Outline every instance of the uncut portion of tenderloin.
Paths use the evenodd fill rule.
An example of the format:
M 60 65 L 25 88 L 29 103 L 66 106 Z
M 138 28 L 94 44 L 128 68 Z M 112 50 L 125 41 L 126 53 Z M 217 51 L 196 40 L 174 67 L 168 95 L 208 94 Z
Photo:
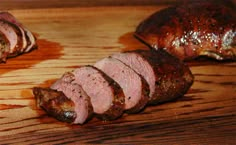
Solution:
M 138 75 L 135 71 L 120 61 L 119 60 L 109 57 L 101 60 L 95 63 L 94 66 L 101 70 L 105 73 L 120 85 L 124 92 L 125 96 L 125 108 L 126 112 L 131 113 L 136 113 L 142 110 L 146 105 L 149 99 L 149 87 L 146 81 L 147 80 L 144 80 L 142 76 Z
M 88 119 L 90 119 L 93 113 L 93 108 L 91 104 L 90 98 L 82 88 L 82 87 L 75 83 L 73 83 L 74 79 L 74 75 L 71 73 L 65 73 L 62 78 L 55 82 L 51 87 L 52 88 L 41 88 L 37 87 L 33 89 L 33 92 L 36 98 L 37 104 L 41 107 L 50 115 L 61 121 L 62 121 L 74 124 L 81 124 L 85 123 Z
M 150 47 L 157 50 L 159 49 L 163 49 L 173 55 L 183 60 L 190 60 L 196 58 L 200 56 L 205 56 L 213 58 L 217 60 L 236 60 L 236 11 L 235 6 L 229 6 L 222 2 L 218 3 L 214 1 L 210 2 L 198 1 L 176 6 L 172 6 L 157 12 L 153 14 L 141 22 L 137 27 L 134 35 L 139 39 Z
M 33 34 L 18 21 L 14 16 L 7 12 L 0 12 L 0 63 L 3 62 L 5 62 L 7 58 L 14 57 L 24 53 L 26 53 L 36 48 L 37 47 L 36 40 L 36 39 Z
M 144 78 L 148 82 L 150 89 L 149 100 L 149 104 L 155 104 L 163 102 L 169 101 L 182 96 L 188 91 L 191 86 L 193 82 L 194 78 L 188 66 L 186 65 L 177 58 L 172 56 L 168 53 L 162 50 L 154 51 L 156 50 L 145 51 L 147 50 L 133 50 L 135 51 L 130 51 L 123 53 L 116 53 L 110 57 L 117 59 L 121 61 L 134 70 Z
M 85 91 L 90 97 L 94 112 L 98 118 L 105 120 L 113 120 L 118 118 L 121 117 L 124 111 L 124 105 L 125 100 L 124 93 L 119 84 L 116 83 L 116 82 L 103 72 L 92 66 L 88 65 L 87 66 L 83 66 L 76 69 L 71 73 L 73 73 L 75 77 L 75 81 L 74 82 L 82 86 L 82 87 Z

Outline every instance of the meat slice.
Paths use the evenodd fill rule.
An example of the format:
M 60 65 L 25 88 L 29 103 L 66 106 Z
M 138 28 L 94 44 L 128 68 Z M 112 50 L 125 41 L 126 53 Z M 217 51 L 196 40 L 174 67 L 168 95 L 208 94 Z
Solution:
M 75 78 L 75 76 L 71 73 L 68 72 L 63 75 L 62 78 L 55 82 L 51 87 L 51 89 L 52 89 L 63 92 L 65 95 L 66 96 L 74 102 L 77 116 L 73 123 L 77 124 L 77 123 L 81 124 L 83 123 L 90 118 L 93 113 L 93 108 L 91 103 L 90 98 L 87 94 L 82 88 L 81 86 L 74 82 Z
M 141 40 L 146 44 L 152 48 L 156 49 L 163 49 L 172 54 L 183 60 L 190 60 L 200 56 L 207 56 L 219 60 L 225 60 L 227 59 L 236 60 L 236 12 L 235 6 L 230 7 L 225 5 L 222 0 L 221 3 L 211 2 L 200 1 L 176 6 L 172 6 L 157 12 L 153 14 L 141 22 L 138 26 L 135 32 L 135 36 Z
M 2 11 L 1 13 L 0 11 L 0 20 L 4 20 L 14 24 L 19 27 L 25 28 L 24 27 L 13 15 L 8 12 L 6 12 Z
M 37 44 L 36 45 L 36 40 L 34 39 L 36 39 L 32 33 L 21 23 L 11 14 L 7 12 L 0 12 L 0 20 L 3 20 L 13 24 L 17 26 L 20 30 L 22 34 L 23 44 L 23 48 L 22 46 L 21 52 L 29 52 L 30 50 L 35 48 Z
M 22 52 L 26 53 L 29 52 L 34 49 L 37 48 L 36 38 L 35 37 L 31 32 L 30 30 L 29 32 L 29 30 L 25 28 L 25 35 L 27 42 L 26 48 L 25 46 L 22 50 Z
M 51 86 L 51 89 L 35 88 L 34 88 L 33 92 L 37 99 L 37 104 L 47 111 L 49 114 L 53 116 L 59 120 L 75 124 L 82 124 L 86 121 L 91 117 L 93 113 L 93 109 L 90 100 L 89 96 L 85 93 L 81 86 L 77 84 L 73 83 L 74 78 L 73 74 L 69 73 L 67 73 L 63 75 L 62 79 L 59 80 Z
M 8 54 L 10 50 L 10 43 L 6 37 L 5 34 L 0 31 L 0 62 L 5 62 L 7 58 Z
M 97 62 L 96 62 L 94 66 L 100 69 L 113 79 L 120 85 L 124 92 L 125 96 L 125 109 L 130 113 L 134 113 L 138 112 L 143 109 L 146 105 L 149 98 L 149 87 L 146 81 L 132 69 L 120 61 L 116 59 L 109 57 L 110 58 L 105 58 Z
M 18 55 L 20 52 L 21 47 L 22 49 L 22 35 L 20 29 L 17 27 L 15 25 L 3 20 L 0 20 L 0 30 L 5 36 L 9 42 L 10 43 L 10 47 L 8 52 L 7 53 L 7 57 L 12 57 Z
M 24 50 L 27 46 L 28 44 L 27 40 L 28 41 L 27 39 L 26 41 L 26 36 L 25 32 L 26 34 L 25 29 L 27 28 L 24 28 L 24 27 L 14 16 L 7 12 L 0 12 L 0 20 L 7 21 L 7 22 L 12 24 L 16 26 L 14 27 L 18 27 L 20 29 L 22 37 L 22 47 L 23 49 L 21 49 L 21 52 L 24 52 Z
M 124 108 L 124 94 L 122 90 L 118 84 L 104 73 L 101 71 L 92 66 L 84 66 L 76 69 L 72 72 L 74 74 L 75 78 L 74 83 L 76 83 L 82 86 L 86 93 L 90 96 L 92 105 L 94 110 L 94 113 L 96 113 L 98 117 L 104 120 L 113 120 L 119 117 L 123 114 Z
M 2 56 L 0 55 L 0 62 L 5 62 L 6 60 L 6 58 L 13 57 L 14 57 L 23 53 L 25 53 L 37 48 L 36 39 L 32 33 L 17 20 L 14 16 L 7 12 L 0 12 L 0 31 L 3 33 L 10 43 L 10 48 L 8 52 L 6 54 L 6 51 L 0 50 L 0 54 L 5 54 Z M 5 49 L 3 50 L 8 50 L 6 49 Z
M 184 95 L 189 89 L 193 82 L 193 76 L 191 72 L 187 66 L 182 62 L 178 59 L 172 56 L 166 52 L 161 50 L 157 51 L 153 50 L 149 51 L 143 50 L 134 50 L 136 51 L 131 51 L 123 53 L 119 53 L 112 55 L 112 57 L 121 61 L 127 65 L 138 73 L 143 76 L 148 83 L 150 87 L 150 97 L 149 104 L 156 104 L 162 102 L 173 100 L 173 99 Z

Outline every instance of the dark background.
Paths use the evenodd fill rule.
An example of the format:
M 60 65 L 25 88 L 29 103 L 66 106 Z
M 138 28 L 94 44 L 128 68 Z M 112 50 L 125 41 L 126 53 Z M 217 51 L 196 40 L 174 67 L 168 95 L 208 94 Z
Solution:
M 18 9 L 26 9 L 45 8 L 52 8 L 71 7 L 83 7 L 102 6 L 122 6 L 133 5 L 137 6 L 140 5 L 144 6 L 145 5 L 149 6 L 154 5 L 163 5 L 170 4 L 183 3 L 197 1 L 204 1 L 206 0 L 1 0 L 0 3 L 0 9 L 1 11 L 5 10 Z M 210 0 L 215 2 L 218 1 L 223 2 L 227 1 L 231 1 L 229 0 Z M 236 0 L 230 0 L 235 4 L 236 4 Z M 208 0 L 207 1 L 211 1 L 209 0 Z

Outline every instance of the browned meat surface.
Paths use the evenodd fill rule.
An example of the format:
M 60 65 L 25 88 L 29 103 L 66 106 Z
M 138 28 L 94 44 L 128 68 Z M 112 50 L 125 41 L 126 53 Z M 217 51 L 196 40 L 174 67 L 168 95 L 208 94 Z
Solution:
M 34 88 L 33 92 L 37 100 L 37 104 L 43 108 L 49 114 L 62 121 L 81 124 L 88 120 L 93 112 L 98 117 L 104 120 L 114 120 L 121 116 L 125 111 L 128 113 L 136 113 L 144 109 L 149 104 L 153 105 L 172 100 L 185 94 L 191 86 L 194 78 L 189 68 L 182 61 L 163 50 L 136 50 L 123 53 L 118 53 L 98 61 L 92 66 L 81 66 L 71 72 L 66 73 L 52 85 L 50 89 Z
M 50 115 L 61 121 L 67 122 L 70 123 L 74 122 L 75 118 L 76 118 L 75 105 L 73 101 L 65 96 L 62 92 L 54 90 L 47 88 L 39 88 L 37 87 L 33 89 L 34 96 L 36 97 L 37 105 L 41 107 Z
M 193 76 L 189 68 L 183 63 L 178 59 L 172 56 L 166 52 L 161 50 L 157 51 L 153 50 L 149 51 L 141 50 L 137 50 L 124 53 L 119 53 L 112 55 L 112 57 L 120 60 L 133 69 L 147 80 L 150 88 L 150 99 L 149 103 L 154 104 L 162 102 L 169 101 L 182 96 L 188 91 L 193 82 Z
M 146 105 L 148 101 L 149 97 L 149 87 L 146 81 L 132 69 L 120 61 L 116 59 L 110 58 L 105 58 L 95 63 L 95 65 L 94 66 L 100 69 L 113 79 L 120 85 L 124 92 L 125 96 L 125 109 L 130 113 L 134 113 L 138 112 L 143 109 Z
M 47 89 L 37 87 L 33 89 L 33 92 L 36 98 L 38 106 L 42 107 L 48 114 L 62 121 L 71 123 L 76 124 L 82 124 L 86 121 L 91 117 L 93 113 L 93 109 L 90 100 L 89 96 L 85 93 L 81 86 L 72 82 L 75 80 L 73 74 L 69 73 L 65 73 L 62 78 L 52 85 L 51 88 L 45 88 Z
M 3 62 L 5 62 L 7 58 L 14 57 L 20 55 L 20 54 L 28 52 L 37 47 L 37 46 L 35 38 L 32 33 L 19 22 L 16 19 L 16 18 L 9 13 L 5 12 L 0 12 L 0 33 L 1 31 L 0 40 L 0 63 Z M 9 46 L 4 44 L 8 44 L 9 42 Z
M 71 73 L 73 73 L 75 77 L 75 81 L 73 82 L 77 83 L 82 86 L 86 93 L 90 96 L 92 105 L 94 109 L 94 113 L 96 113 L 97 117 L 98 117 L 104 120 L 113 120 L 119 117 L 123 114 L 124 108 L 124 94 L 122 90 L 118 84 L 104 73 L 101 71 L 92 66 L 84 66 L 76 69 Z
M 77 115 L 77 116 L 73 123 L 76 124 L 82 124 L 90 118 L 93 113 L 93 109 L 90 98 L 87 94 L 82 88 L 81 86 L 74 82 L 75 80 L 75 76 L 71 73 L 65 73 L 62 77 L 62 78 L 55 82 L 50 88 L 58 91 L 62 91 L 65 95 L 66 96 L 74 102 L 75 111 Z
M 20 29 L 15 25 L 6 21 L 2 20 L 0 20 L 0 30 L 5 36 L 9 42 L 9 48 L 7 53 L 7 57 L 13 57 L 19 54 L 20 52 L 21 47 L 22 49 L 22 34 Z M 4 59 L 6 59 L 5 57 Z
M 10 43 L 8 39 L 6 38 L 5 34 L 0 31 L 0 63 L 2 61 L 6 61 L 7 56 L 10 50 Z
M 208 2 L 199 1 L 192 3 L 176 6 L 174 6 L 164 9 L 153 14 L 142 22 L 138 26 L 134 35 L 152 48 L 156 49 L 163 49 L 172 54 L 183 60 L 188 60 L 193 59 L 199 56 L 207 56 L 219 60 L 223 60 L 227 59 L 236 60 L 236 15 L 235 6 L 231 6 L 231 7 L 224 5 L 224 2 L 218 3 L 214 1 L 212 3 Z

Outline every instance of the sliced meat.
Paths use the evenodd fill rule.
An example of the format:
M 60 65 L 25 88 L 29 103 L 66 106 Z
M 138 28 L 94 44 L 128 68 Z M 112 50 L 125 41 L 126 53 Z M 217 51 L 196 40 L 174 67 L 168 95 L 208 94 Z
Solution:
M 25 32 L 26 33 L 24 29 L 25 29 L 24 27 L 14 16 L 7 12 L 0 12 L 0 20 L 6 21 L 14 25 L 20 29 L 22 37 L 22 49 L 19 51 L 24 52 L 24 50 L 27 46 L 28 40 L 26 40 L 26 36 Z
M 124 108 L 124 94 L 122 90 L 118 84 L 113 80 L 101 71 L 92 66 L 85 66 L 75 69 L 73 72 L 75 79 L 74 83 L 76 83 L 82 86 L 86 93 L 90 96 L 92 105 L 94 109 L 94 111 L 97 115 L 100 118 L 104 120 L 113 120 L 119 117 L 123 114 Z
M 48 114 L 59 120 L 64 122 L 73 123 L 77 116 L 77 114 L 75 110 L 75 105 L 73 101 L 64 95 L 64 93 L 59 91 L 53 90 L 49 88 L 43 88 L 35 87 L 34 89 L 33 87 L 33 92 L 37 102 L 36 102 L 38 106 L 42 107 Z
M 63 92 L 65 95 L 66 96 L 74 102 L 75 109 L 77 116 L 73 123 L 76 124 L 82 124 L 87 120 L 90 118 L 93 113 L 93 108 L 91 104 L 90 98 L 87 94 L 82 88 L 81 86 L 74 82 L 75 78 L 75 76 L 71 73 L 65 73 L 62 77 L 62 78 L 55 82 L 51 87 L 51 89 L 52 89 Z
M 73 81 L 73 75 L 70 73 L 66 73 L 63 77 L 64 79 L 59 80 L 50 88 L 52 89 L 46 88 L 48 89 L 38 88 L 34 88 L 33 91 L 37 101 L 37 104 L 45 110 L 49 114 L 53 116 L 59 120 L 75 124 L 82 124 L 86 121 L 92 116 L 93 110 L 90 100 L 89 96 L 85 93 L 81 86 L 70 82 Z
M 34 49 L 37 48 L 36 38 L 35 37 L 29 30 L 25 28 L 25 36 L 27 41 L 27 45 L 26 46 L 22 51 L 26 53 L 27 52 L 29 52 Z
M 39 105 L 51 115 L 59 120 L 77 124 L 78 123 L 82 124 L 91 117 L 92 111 L 100 118 L 107 120 L 112 120 L 121 116 L 125 109 L 128 113 L 135 113 L 141 111 L 148 103 L 153 105 L 159 103 L 172 100 L 185 94 L 193 83 L 193 76 L 189 68 L 182 61 L 163 50 L 154 51 L 156 50 L 136 50 L 123 53 L 114 54 L 111 57 L 105 58 L 99 61 L 93 66 L 82 66 L 76 69 L 72 72 L 66 73 L 49 88 L 34 88 L 33 92 Z
M 13 15 L 8 12 L 0 12 L 0 20 L 4 20 L 14 24 L 18 26 L 18 27 L 22 27 L 23 28 L 24 27 Z
M 10 43 L 6 37 L 5 34 L 3 34 L 0 30 L 0 63 L 3 62 L 5 62 L 7 58 L 7 56 L 10 50 Z
M 169 7 L 153 14 L 140 23 L 137 28 L 135 32 L 135 36 L 141 40 L 146 44 L 152 48 L 156 49 L 163 49 L 175 56 L 183 60 L 190 60 L 200 56 L 207 56 L 218 60 L 222 60 L 229 59 L 236 60 L 236 15 L 235 6 L 230 7 L 225 5 L 223 1 L 221 1 L 222 3 L 200 1 L 192 3 Z
M 146 105 L 149 98 L 148 96 L 149 94 L 149 87 L 146 81 L 132 69 L 120 61 L 116 59 L 109 57 L 110 58 L 105 58 L 97 62 L 96 62 L 94 66 L 100 69 L 113 79 L 120 85 L 124 92 L 125 96 L 125 109 L 130 113 L 134 113 L 138 112 L 143 109 Z
M 187 66 L 178 59 L 170 55 L 164 51 L 157 51 L 153 50 L 149 51 L 143 50 L 134 50 L 136 51 L 131 51 L 123 53 L 118 53 L 111 56 L 121 61 L 133 69 L 147 80 L 150 87 L 150 99 L 149 104 L 156 104 L 162 102 L 173 100 L 173 99 L 184 95 L 189 89 L 193 82 L 193 76 L 191 72 Z
M 22 27 L 18 27 L 21 33 L 22 41 L 22 48 L 20 49 L 20 53 L 24 53 L 26 48 L 28 47 L 29 40 L 27 40 L 26 34 L 23 28 Z
M 20 29 L 13 24 L 3 20 L 0 20 L 0 31 L 3 33 L 10 43 L 10 48 L 8 54 L 7 58 L 8 57 L 12 57 L 18 55 L 20 52 L 21 47 L 22 49 L 22 35 Z
M 6 58 L 13 57 L 14 57 L 23 53 L 25 53 L 37 48 L 37 46 L 36 39 L 32 33 L 17 20 L 14 16 L 7 12 L 0 12 L 0 30 L 6 37 L 10 43 L 10 49 L 6 56 L 2 57 L 0 55 L 0 60 L 5 61 L 6 61 Z
M 37 47 L 36 40 L 35 36 L 31 33 L 31 31 L 24 26 L 23 25 L 23 24 L 18 21 L 13 15 L 7 12 L 0 12 L 0 20 L 4 20 L 9 22 L 10 23 L 14 24 L 21 30 L 23 42 L 23 46 L 21 50 L 21 52 L 28 52 Z

